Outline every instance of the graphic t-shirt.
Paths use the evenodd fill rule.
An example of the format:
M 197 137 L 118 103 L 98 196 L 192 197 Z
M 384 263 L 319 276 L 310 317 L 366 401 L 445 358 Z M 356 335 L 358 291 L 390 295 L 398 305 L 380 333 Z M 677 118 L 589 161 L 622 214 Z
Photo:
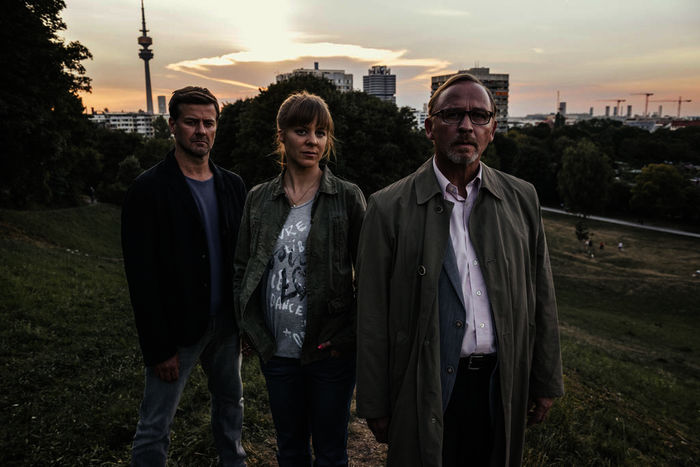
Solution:
M 275 356 L 294 358 L 300 358 L 305 334 L 307 301 L 306 296 L 306 243 L 311 224 L 311 212 L 313 199 L 306 203 L 292 208 L 278 237 L 271 262 L 267 287 L 267 325 L 275 338 L 277 346 Z

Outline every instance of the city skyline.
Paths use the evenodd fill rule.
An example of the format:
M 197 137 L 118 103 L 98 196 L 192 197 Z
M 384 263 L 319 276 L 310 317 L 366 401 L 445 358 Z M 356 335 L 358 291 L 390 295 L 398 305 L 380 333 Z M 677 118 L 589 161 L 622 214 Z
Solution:
M 151 77 L 154 95 L 169 95 L 172 90 L 192 83 L 208 87 L 224 102 L 254 96 L 275 81 L 275 75 L 319 63 L 322 69 L 343 69 L 354 75 L 355 89 L 362 90 L 362 77 L 372 65 L 387 65 L 397 77 L 396 105 L 420 108 L 430 95 L 430 77 L 479 66 L 510 75 L 509 116 L 554 112 L 558 90 L 570 113 L 587 112 L 591 106 L 599 116 L 614 99 L 624 99 L 636 115 L 644 112 L 644 96 L 632 93 L 652 92 L 649 105 L 650 113 L 663 104 L 665 114 L 676 115 L 676 103 L 651 101 L 683 98 L 682 116 L 700 115 L 700 4 L 692 0 L 624 2 L 620 0 L 565 1 L 545 0 L 477 5 L 454 1 L 437 2 L 432 7 L 412 0 L 403 3 L 400 9 L 388 2 L 358 2 L 333 5 L 315 0 L 278 0 L 234 6 L 227 2 L 212 0 L 202 9 L 192 9 L 192 3 L 179 0 L 145 0 L 146 20 L 152 42 Z M 67 25 L 66 40 L 77 40 L 90 49 L 95 59 L 84 62 L 94 90 L 81 96 L 87 109 L 134 110 L 146 108 L 142 61 L 138 57 L 137 37 L 141 34 L 140 0 L 68 0 L 63 16 Z

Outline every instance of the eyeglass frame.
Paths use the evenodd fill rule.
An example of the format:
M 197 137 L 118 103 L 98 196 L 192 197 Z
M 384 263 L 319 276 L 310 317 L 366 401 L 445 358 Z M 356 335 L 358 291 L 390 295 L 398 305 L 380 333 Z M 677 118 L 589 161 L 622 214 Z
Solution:
M 468 116 L 471 123 L 478 126 L 483 126 L 488 125 L 495 116 L 495 113 L 487 110 L 481 109 L 476 109 L 468 110 L 453 108 L 445 108 L 430 114 L 430 117 L 439 116 L 442 122 L 448 125 L 460 125 L 464 120 L 465 116 Z M 458 121 L 453 122 L 449 122 L 444 119 L 443 113 L 450 110 L 455 111 L 459 110 L 459 111 L 464 113 Z M 474 111 L 482 111 L 487 113 L 489 118 L 486 122 L 482 123 L 478 123 L 473 120 L 472 113 Z

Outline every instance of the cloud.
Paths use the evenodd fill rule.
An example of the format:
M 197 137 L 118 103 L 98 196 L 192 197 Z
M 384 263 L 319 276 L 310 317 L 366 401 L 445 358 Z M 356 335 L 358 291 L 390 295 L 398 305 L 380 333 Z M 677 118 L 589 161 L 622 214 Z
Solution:
M 534 48 L 531 50 L 537 54 L 543 54 L 544 52 L 545 51 L 541 48 Z
M 420 11 L 420 14 L 432 16 L 449 17 L 459 16 L 462 17 L 472 15 L 469 11 L 464 10 L 452 9 L 434 9 L 430 10 L 424 10 Z
M 400 67 L 413 67 L 428 68 L 427 72 L 431 73 L 445 68 L 451 63 L 444 60 L 432 58 L 410 58 L 406 57 L 407 50 L 396 50 L 365 47 L 353 44 L 342 44 L 327 42 L 304 43 L 292 41 L 285 43 L 278 43 L 273 46 L 267 46 L 263 43 L 253 49 L 240 51 L 218 56 L 181 61 L 167 65 L 167 69 L 223 83 L 250 89 L 258 89 L 259 86 L 243 82 L 212 77 L 205 74 L 213 68 L 234 66 L 241 63 L 268 63 L 293 61 L 308 57 L 320 58 L 343 57 L 366 63 Z

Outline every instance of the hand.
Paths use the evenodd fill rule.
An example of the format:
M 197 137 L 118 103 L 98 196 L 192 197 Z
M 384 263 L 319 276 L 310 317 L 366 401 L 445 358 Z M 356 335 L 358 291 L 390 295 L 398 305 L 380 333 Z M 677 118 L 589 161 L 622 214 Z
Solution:
M 245 336 L 245 335 L 241 337 L 241 352 L 243 357 L 249 357 L 255 354 L 255 351 L 247 336 Z
M 527 426 L 531 426 L 543 422 L 546 418 L 549 411 L 553 403 L 553 399 L 551 398 L 540 397 L 529 401 L 529 409 L 527 415 L 528 417 L 527 422 Z
M 332 345 L 331 341 L 326 341 L 317 346 L 318 351 L 319 350 L 323 350 L 331 347 Z M 331 348 L 330 353 L 332 357 L 339 357 L 340 353 L 336 350 L 332 349 Z
M 179 357 L 177 353 L 169 359 L 155 365 L 154 367 L 154 371 L 157 377 L 163 381 L 168 382 L 172 382 L 176 381 L 179 377 Z
M 390 417 L 381 417 L 383 418 L 368 419 L 366 420 L 368 426 L 374 435 L 377 442 L 382 443 L 388 443 L 388 432 L 390 421 Z

